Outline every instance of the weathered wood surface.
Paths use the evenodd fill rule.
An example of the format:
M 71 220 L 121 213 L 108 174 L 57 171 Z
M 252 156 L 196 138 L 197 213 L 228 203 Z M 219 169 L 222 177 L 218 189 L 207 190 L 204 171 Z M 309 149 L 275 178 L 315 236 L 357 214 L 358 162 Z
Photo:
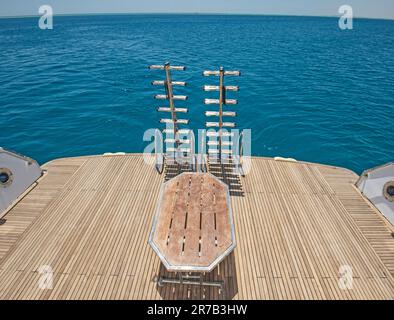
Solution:
M 157 214 L 153 228 L 150 243 L 161 257 L 168 271 L 210 271 L 229 253 L 235 243 L 232 238 L 233 227 L 231 217 L 231 207 L 228 189 L 226 185 L 209 173 L 183 173 L 164 184 L 160 195 Z

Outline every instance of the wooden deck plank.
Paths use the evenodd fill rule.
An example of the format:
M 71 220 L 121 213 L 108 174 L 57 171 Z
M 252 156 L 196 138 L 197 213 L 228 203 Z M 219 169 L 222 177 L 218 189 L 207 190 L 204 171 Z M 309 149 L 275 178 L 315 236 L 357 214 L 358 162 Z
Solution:
M 252 171 L 245 177 L 240 178 L 243 193 L 231 197 L 237 244 L 236 250 L 204 278 L 212 280 L 225 279 L 226 289 L 220 294 L 217 289 L 194 286 L 170 285 L 161 288 L 152 281 L 160 272 L 166 272 L 148 242 L 160 190 L 164 177 L 157 174 L 153 167 L 145 164 L 141 155 L 97 156 L 59 159 L 45 165 L 46 173 L 33 189 L 9 211 L 0 225 L 0 299 L 394 299 L 394 239 L 391 235 L 394 228 L 353 186 L 358 176 L 345 169 L 306 163 L 281 162 L 266 158 L 252 158 Z M 39 267 L 49 264 L 53 271 L 53 289 L 41 290 L 37 284 L 40 278 Z M 350 266 L 354 277 L 352 290 L 341 290 L 339 286 L 339 268 L 344 265 Z M 221 239 L 213 227 L 208 237 Z M 195 230 L 198 219 L 190 219 L 190 228 Z M 217 174 L 227 180 L 227 173 Z M 190 236 L 186 228 L 184 236 Z M 191 205 L 190 210 L 199 210 Z

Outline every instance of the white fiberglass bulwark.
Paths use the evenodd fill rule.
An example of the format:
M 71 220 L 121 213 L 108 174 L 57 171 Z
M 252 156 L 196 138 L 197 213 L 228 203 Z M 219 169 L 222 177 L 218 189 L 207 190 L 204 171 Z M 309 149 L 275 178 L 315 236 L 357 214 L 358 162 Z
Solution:
M 6 150 L 0 147 L 0 217 L 2 216 L 6 209 L 10 206 L 42 175 L 42 170 L 35 160 L 23 156 Z
M 356 185 L 366 198 L 368 198 L 377 209 L 394 225 L 394 163 L 389 163 L 382 166 L 377 167 L 366 171 L 362 174 Z

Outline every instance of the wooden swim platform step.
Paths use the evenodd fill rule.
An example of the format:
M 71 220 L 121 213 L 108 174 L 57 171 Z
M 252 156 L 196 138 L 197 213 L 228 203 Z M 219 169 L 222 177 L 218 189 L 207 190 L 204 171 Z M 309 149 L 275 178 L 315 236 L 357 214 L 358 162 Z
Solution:
M 244 177 L 238 177 L 242 187 L 242 194 L 231 196 L 237 247 L 212 272 L 204 274 L 205 280 L 225 282 L 224 289 L 219 293 L 219 288 L 170 284 L 159 288 L 156 281 L 159 276 L 171 276 L 147 242 L 165 175 L 159 175 L 153 164 L 145 164 L 142 154 L 128 154 L 57 159 L 42 166 L 47 171 L 34 188 L 17 203 L 3 218 L 0 224 L 0 299 L 394 299 L 394 229 L 353 185 L 359 176 L 345 169 L 309 163 L 277 161 L 267 158 L 253 157 L 251 171 Z M 352 274 L 352 289 L 341 290 L 339 283 L 341 266 L 350 266 Z M 52 272 L 52 288 L 39 288 L 43 268 Z

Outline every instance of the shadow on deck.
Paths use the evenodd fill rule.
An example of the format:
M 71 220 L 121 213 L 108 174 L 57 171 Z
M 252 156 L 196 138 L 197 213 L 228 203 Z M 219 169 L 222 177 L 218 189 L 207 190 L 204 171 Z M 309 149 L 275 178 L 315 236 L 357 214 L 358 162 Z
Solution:
M 230 196 L 244 197 L 244 192 L 241 180 L 240 175 L 235 164 L 231 162 L 221 163 L 217 162 L 209 162 L 208 165 L 204 166 L 203 171 L 206 171 L 210 173 L 226 184 L 229 188 Z M 176 163 L 172 164 L 166 164 L 164 171 L 165 182 L 185 172 L 191 172 L 195 171 L 192 165 L 186 164 L 179 164 Z
M 208 171 L 215 176 L 220 180 L 226 184 L 227 184 L 229 188 L 230 196 L 244 197 L 244 193 L 239 173 L 234 163 L 216 163 L 210 162 L 208 166 Z
M 223 260 L 212 272 L 204 274 L 203 279 L 205 281 L 224 281 L 223 291 L 217 287 L 213 287 L 200 285 L 178 284 L 171 284 L 167 283 L 162 286 L 156 284 L 156 288 L 162 299 L 169 300 L 185 300 L 189 299 L 196 300 L 228 300 L 233 299 L 238 292 L 238 286 L 236 274 L 236 270 L 234 252 L 233 252 Z M 155 280 L 161 277 L 177 279 L 177 272 L 168 272 L 163 264 L 161 263 Z

